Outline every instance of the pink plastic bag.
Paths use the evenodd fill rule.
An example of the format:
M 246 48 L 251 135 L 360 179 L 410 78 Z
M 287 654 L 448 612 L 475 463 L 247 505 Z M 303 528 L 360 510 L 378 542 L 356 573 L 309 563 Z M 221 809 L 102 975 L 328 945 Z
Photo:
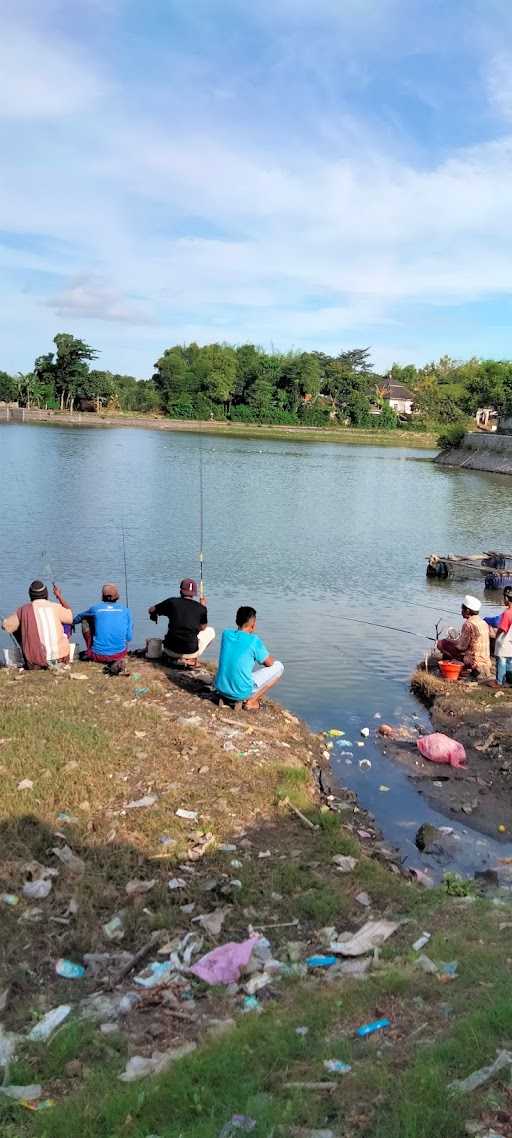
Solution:
M 201 958 L 190 970 L 194 974 L 206 982 L 212 984 L 230 984 L 238 981 L 242 970 L 248 964 L 253 950 L 260 937 L 254 936 L 242 942 L 229 942 L 216 948 Z
M 429 735 L 420 737 L 417 741 L 418 749 L 424 758 L 435 763 L 448 764 L 455 768 L 463 768 L 467 766 L 465 749 L 461 744 L 442 733 L 437 732 Z

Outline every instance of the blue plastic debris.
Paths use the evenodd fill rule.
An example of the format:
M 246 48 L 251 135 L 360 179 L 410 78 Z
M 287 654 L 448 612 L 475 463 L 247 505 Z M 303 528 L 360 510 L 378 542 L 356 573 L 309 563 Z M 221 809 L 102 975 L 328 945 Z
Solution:
M 332 966 L 337 963 L 337 957 L 329 954 L 317 954 L 309 957 L 306 961 L 307 965 L 311 968 L 327 968 Z
M 361 1026 L 357 1030 L 356 1034 L 360 1037 L 366 1037 L 380 1030 L 387 1028 L 391 1026 L 389 1019 L 383 1018 L 384 1019 L 377 1020 Z
M 78 964 L 66 959 L 60 958 L 56 964 L 56 973 L 61 977 L 67 979 L 82 979 L 85 975 L 85 969 L 83 965 Z

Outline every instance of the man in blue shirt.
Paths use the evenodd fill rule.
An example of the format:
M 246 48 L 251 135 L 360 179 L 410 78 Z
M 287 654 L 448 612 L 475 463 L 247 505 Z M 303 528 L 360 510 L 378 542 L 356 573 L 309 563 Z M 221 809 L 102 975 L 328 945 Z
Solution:
M 82 630 L 86 646 L 86 652 L 81 654 L 81 658 L 108 664 L 123 660 L 127 655 L 127 643 L 132 640 L 133 630 L 131 611 L 119 602 L 119 590 L 114 583 L 106 583 L 102 590 L 102 601 L 77 615 L 74 620 L 74 624 L 82 623 Z
M 284 671 L 283 664 L 273 658 L 260 638 L 255 634 L 256 622 L 256 610 L 248 606 L 243 606 L 238 609 L 236 616 L 237 629 L 225 629 L 222 635 L 218 668 L 215 680 L 215 687 L 219 694 L 235 702 L 241 702 L 246 710 L 259 710 L 262 698 L 280 679 Z

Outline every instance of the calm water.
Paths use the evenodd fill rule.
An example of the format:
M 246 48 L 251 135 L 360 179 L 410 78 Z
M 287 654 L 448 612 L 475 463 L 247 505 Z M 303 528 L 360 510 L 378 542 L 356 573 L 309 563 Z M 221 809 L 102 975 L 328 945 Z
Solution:
M 0 424 L 0 450 L 3 472 L 0 517 L 3 546 L 0 607 L 3 615 L 24 600 L 27 583 L 34 577 L 56 577 L 75 612 L 95 600 L 103 580 L 123 581 L 122 525 L 126 533 L 130 602 L 135 617 L 136 643 L 155 633 L 145 614 L 148 606 L 175 591 L 181 576 L 198 576 L 199 522 L 199 447 L 203 451 L 205 480 L 205 571 L 210 617 L 218 630 L 231 623 L 238 604 L 250 603 L 258 610 L 259 630 L 273 654 L 282 658 L 287 669 L 277 695 L 316 729 L 339 726 L 354 743 L 362 726 L 374 727 L 375 712 L 390 721 L 424 714 L 407 691 L 411 670 L 428 646 L 428 640 L 373 627 L 375 622 L 432 636 L 441 607 L 459 612 L 460 586 L 430 584 L 425 577 L 425 555 L 434 550 L 469 552 L 506 546 L 512 525 L 511 481 L 507 477 L 438 468 L 428 462 L 424 451 L 225 438 L 122 429 L 78 429 Z M 413 865 L 420 862 L 413 839 L 418 820 L 446 821 L 425 805 L 405 777 L 369 744 L 354 750 L 353 765 L 348 765 L 340 748 L 333 755 L 341 779 L 355 788 L 366 806 L 375 813 L 387 837 L 399 843 Z M 481 861 L 494 856 L 493 844 L 483 839 L 473 850 Z M 359 769 L 358 760 L 367 754 L 372 760 L 372 771 Z M 382 783 L 390 787 L 389 794 L 378 791 Z

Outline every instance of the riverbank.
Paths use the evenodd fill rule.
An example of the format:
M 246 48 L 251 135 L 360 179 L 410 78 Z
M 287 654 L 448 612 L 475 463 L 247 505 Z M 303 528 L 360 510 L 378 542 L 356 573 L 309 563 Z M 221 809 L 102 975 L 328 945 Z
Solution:
M 460 446 L 443 451 L 436 457 L 435 462 L 439 465 L 459 469 L 465 469 L 512 475 L 512 435 L 488 434 L 481 432 L 467 432 Z
M 497 1112 L 511 1109 L 504 1076 L 496 1079 L 491 1107 L 477 1094 L 460 1098 L 446 1093 L 449 1082 L 492 1060 L 512 1032 L 512 990 L 506 933 L 512 911 L 506 898 L 495 905 L 440 888 L 423 890 L 403 876 L 351 794 L 340 792 L 337 801 L 323 799 L 314 772 L 326 762 L 326 737 L 315 735 L 277 704 L 253 718 L 212 703 L 210 671 L 183 675 L 133 659 L 130 678 L 106 678 L 97 665 L 77 665 L 61 674 L 0 672 L 1 849 L 0 1016 L 4 1029 L 24 1036 L 50 1009 L 67 1004 L 73 1009 L 50 1043 L 18 1040 L 6 1083 L 40 1085 L 49 1109 L 32 1112 L 0 1095 L 0 1121 L 4 1138 L 126 1138 L 217 1138 L 235 1114 L 247 1117 L 254 1137 L 329 1135 L 347 1138 L 455 1138 L 463 1133 L 465 1118 L 480 1119 L 504 1134 Z M 271 943 L 255 973 L 236 984 L 207 986 L 187 971 L 187 964 L 226 941 L 242 942 L 253 931 Z M 331 967 L 307 967 L 309 956 L 348 940 L 370 920 L 384 920 L 389 937 L 379 953 L 339 954 Z M 163 1055 L 182 1047 L 191 1052 L 162 1074 L 127 1085 L 118 1079 L 130 1058 Z M 143 988 L 134 981 L 152 961 L 168 967 L 157 987 Z M 60 958 L 87 966 L 84 977 L 66 981 L 55 974 Z M 355 1036 L 356 1026 L 385 1017 L 391 1025 L 365 1039 Z M 432 935 L 424 951 L 433 963 L 426 973 L 413 946 L 425 929 Z M 347 1074 L 328 1071 L 324 1064 L 333 1058 L 352 1067 Z M 457 959 L 457 979 L 443 966 Z
M 327 442 L 357 445 L 371 445 L 409 447 L 413 449 L 435 449 L 437 439 L 433 433 L 421 431 L 364 429 L 335 426 L 321 427 L 246 424 L 225 421 L 170 419 L 147 415 L 135 416 L 121 413 L 114 415 L 76 412 L 72 414 L 34 409 L 14 409 L 0 406 L 0 422 L 25 423 L 41 423 L 71 427 L 125 427 L 164 431 L 198 433 L 242 438 L 291 440 L 299 442 Z
M 394 756 L 411 769 L 411 775 L 421 787 L 426 799 L 447 814 L 499 840 L 509 843 L 512 832 L 512 687 L 507 685 L 498 691 L 474 682 L 447 683 L 437 676 L 420 668 L 414 674 L 411 682 L 413 691 L 430 709 L 433 729 L 453 737 L 464 746 L 467 758 L 467 770 L 437 766 L 422 759 L 414 745 L 404 744 L 394 750 Z

